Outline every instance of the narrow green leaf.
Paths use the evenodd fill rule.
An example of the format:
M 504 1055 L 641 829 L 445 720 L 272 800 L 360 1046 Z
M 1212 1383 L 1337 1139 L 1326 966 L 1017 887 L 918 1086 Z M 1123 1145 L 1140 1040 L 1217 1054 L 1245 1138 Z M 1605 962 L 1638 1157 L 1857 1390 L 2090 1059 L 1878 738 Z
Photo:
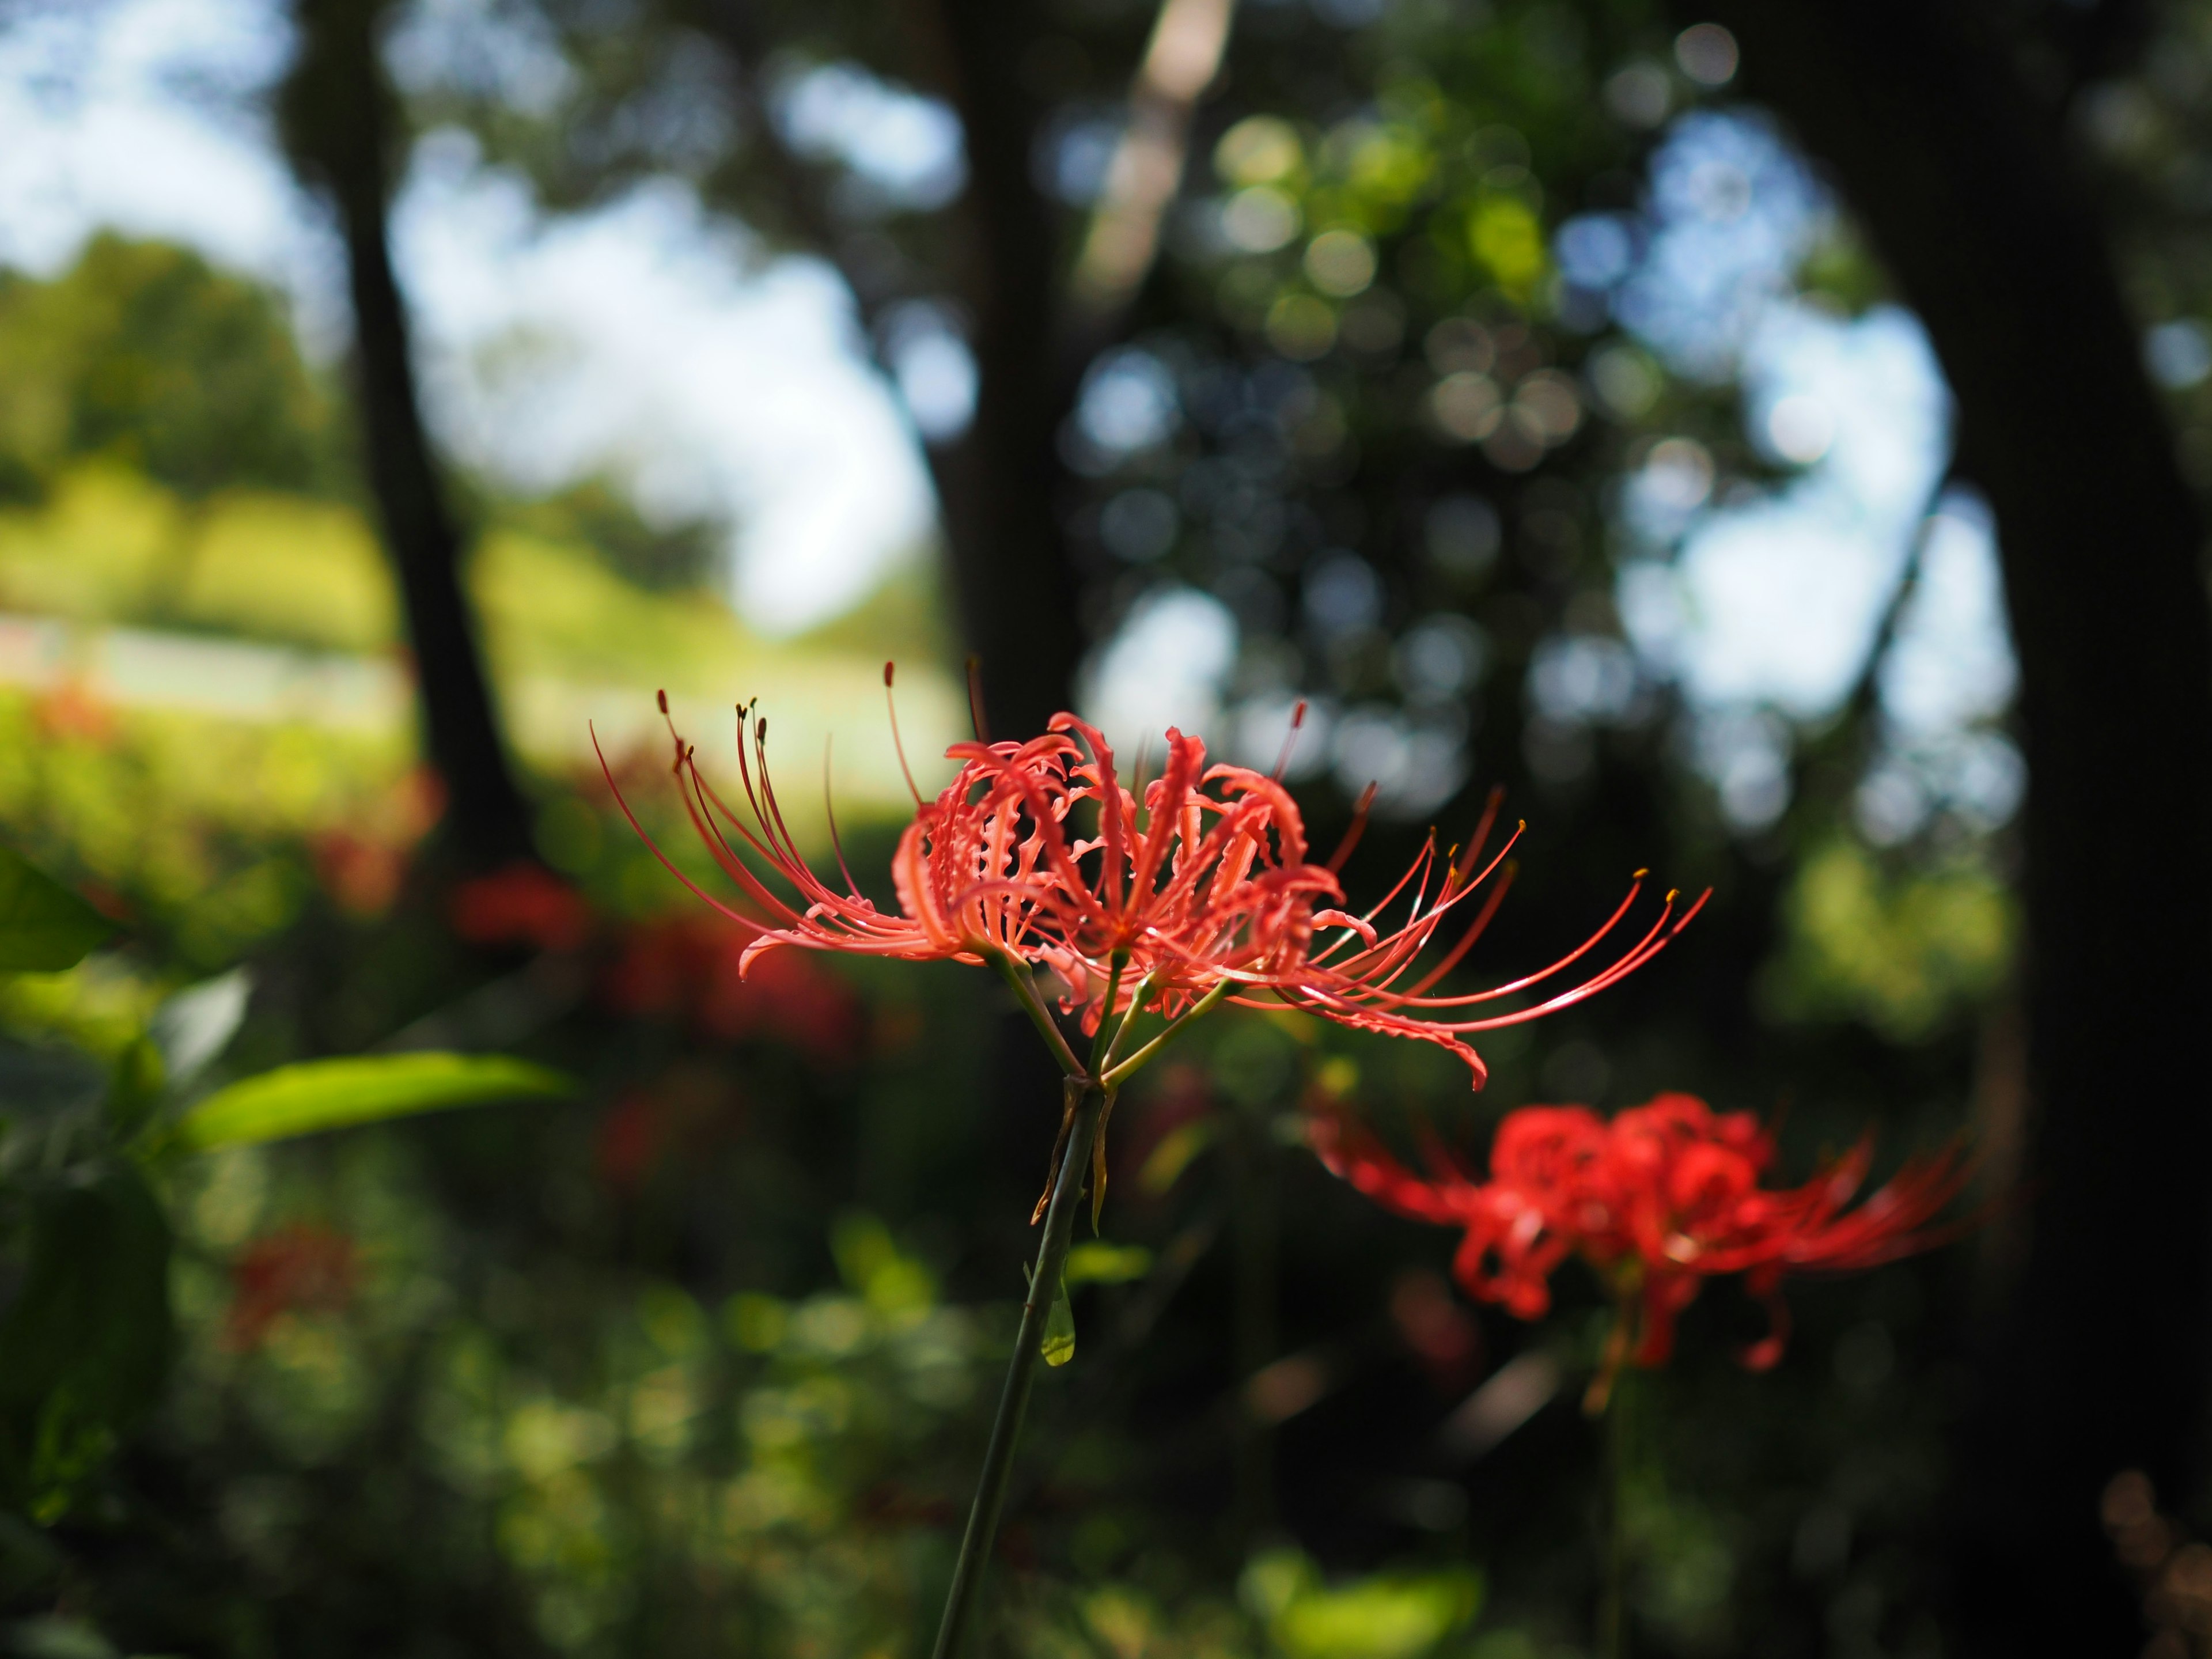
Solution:
M 173 1144 L 187 1152 L 276 1140 L 328 1130 L 494 1101 L 560 1096 L 573 1092 L 574 1082 L 562 1073 L 510 1057 L 428 1052 L 307 1062 L 285 1066 L 233 1084 L 198 1103 L 176 1124 Z
M 59 972 L 72 967 L 114 931 L 113 926 L 81 897 L 35 867 L 11 849 L 0 846 L 0 972 Z
M 1064 1274 L 1054 1297 L 1040 1345 L 1041 1354 L 1048 1366 L 1058 1367 L 1069 1363 L 1074 1356 L 1076 1346 L 1076 1330 L 1066 1279 Z

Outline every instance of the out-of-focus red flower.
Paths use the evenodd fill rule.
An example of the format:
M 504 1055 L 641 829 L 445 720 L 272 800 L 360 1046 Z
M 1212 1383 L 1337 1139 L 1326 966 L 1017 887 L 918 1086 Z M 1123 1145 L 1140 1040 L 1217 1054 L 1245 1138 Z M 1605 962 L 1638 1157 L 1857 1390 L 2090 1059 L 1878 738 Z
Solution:
M 714 954 L 728 935 L 720 929 L 702 927 L 688 917 L 648 921 L 624 929 L 619 947 L 601 979 L 601 993 L 607 1003 L 621 1013 L 666 1015 L 684 1012 L 697 987 L 711 971 Z
M 658 1099 L 641 1090 L 625 1094 L 601 1117 L 593 1145 L 593 1166 L 600 1179 L 610 1187 L 627 1194 L 638 1188 L 659 1159 L 667 1139 L 665 1115 Z
M 325 831 L 312 839 L 310 848 L 319 883 L 341 908 L 358 916 L 374 916 L 388 908 L 397 896 L 405 868 L 403 851 L 385 843 L 364 838 L 346 829 Z
M 455 933 L 464 940 L 477 945 L 525 945 L 544 951 L 567 951 L 580 948 L 593 933 L 594 917 L 589 901 L 572 885 L 538 864 L 525 860 L 459 884 L 452 894 L 450 913 Z
M 713 1035 L 732 1041 L 749 1036 L 768 1036 L 795 1048 L 825 1065 L 849 1060 L 856 1051 L 860 1034 L 860 1012 L 855 996 L 842 981 L 796 951 L 775 953 L 759 961 L 750 974 L 740 977 L 736 962 L 726 953 L 717 959 L 718 971 L 703 985 L 696 1015 L 701 1026 Z
M 762 1036 L 795 1047 L 824 1066 L 847 1063 L 858 1053 L 862 1017 L 858 998 L 844 982 L 796 952 L 778 953 L 755 963 L 749 975 L 742 969 L 748 940 L 705 920 L 684 917 L 647 923 L 629 931 L 602 981 L 602 994 L 618 1012 L 673 1016 L 687 1019 L 703 1035 L 727 1042 Z
M 113 741 L 118 727 L 112 707 L 83 680 L 73 677 L 64 679 L 35 698 L 32 705 L 32 716 L 41 735 L 50 739 L 75 739 L 94 747 L 104 748 Z
M 651 1086 L 626 1091 L 600 1118 L 593 1144 L 593 1168 L 600 1181 L 618 1194 L 634 1194 L 665 1164 L 676 1158 L 690 1159 L 729 1140 L 744 1121 L 743 1097 L 726 1076 L 711 1068 L 680 1066 L 659 1076 Z
M 1717 1114 L 1691 1095 L 1668 1094 L 1605 1121 L 1585 1107 L 1528 1106 L 1507 1115 L 1492 1142 L 1490 1179 L 1476 1182 L 1431 1146 L 1430 1176 L 1413 1174 L 1349 1116 L 1331 1113 L 1312 1120 L 1313 1141 L 1330 1169 L 1395 1213 L 1465 1231 L 1453 1272 L 1470 1294 L 1532 1320 L 1550 1308 L 1550 1273 L 1571 1255 L 1589 1262 L 1612 1291 L 1622 1310 L 1607 1370 L 1592 1389 L 1599 1403 L 1619 1362 L 1656 1366 L 1670 1357 L 1676 1320 L 1710 1276 L 1740 1273 L 1770 1310 L 1771 1331 L 1742 1356 L 1753 1369 L 1766 1369 L 1780 1358 L 1789 1328 L 1779 1286 L 1789 1273 L 1857 1271 L 1914 1253 L 1949 1236 L 1933 1224 L 1963 1187 L 1967 1164 L 1956 1145 L 1911 1161 L 1853 1208 L 1872 1160 L 1870 1137 L 1800 1188 L 1771 1190 L 1758 1184 L 1776 1152 L 1771 1134 L 1748 1113 Z
M 235 1352 L 257 1348 L 277 1318 L 294 1311 L 336 1312 L 349 1304 L 356 1286 L 357 1269 L 354 1243 L 348 1237 L 325 1226 L 295 1223 L 275 1230 L 250 1242 L 231 1264 L 232 1297 L 225 1322 L 224 1343 Z
M 1534 1019 L 1583 1000 L 1636 969 L 1676 934 L 1703 900 L 1677 915 L 1671 892 L 1655 922 L 1605 967 L 1531 1005 L 1485 1016 L 1474 1012 L 1551 982 L 1595 950 L 1625 920 L 1641 890 L 1642 872 L 1610 918 L 1589 939 L 1551 966 L 1486 991 L 1438 996 L 1433 988 L 1458 963 L 1493 913 L 1506 883 L 1494 883 L 1461 938 L 1425 969 L 1418 963 L 1447 920 L 1499 869 L 1513 839 L 1484 861 L 1494 799 L 1464 860 L 1429 843 L 1400 881 L 1364 915 L 1346 913 L 1336 873 L 1358 831 L 1326 863 L 1310 862 L 1300 812 L 1277 777 L 1206 761 L 1203 742 L 1170 728 L 1164 770 L 1137 795 L 1121 783 L 1102 733 L 1070 714 L 1054 716 L 1047 734 L 1024 743 L 959 743 L 945 752 L 962 769 L 933 802 L 920 799 L 893 862 L 901 914 L 885 913 L 860 894 L 838 854 L 847 888 L 840 894 L 817 876 L 793 844 L 767 776 L 763 720 L 740 709 L 739 771 L 750 817 L 732 811 L 702 775 L 693 747 L 676 736 L 674 765 L 694 828 L 751 908 L 750 915 L 708 896 L 664 857 L 671 872 L 747 934 L 740 969 L 778 945 L 976 963 L 996 957 L 1050 969 L 1066 988 L 1061 1005 L 1089 1030 L 1137 1001 L 1172 1018 L 1214 992 L 1256 1007 L 1286 1005 L 1349 1026 L 1440 1043 L 1466 1061 L 1479 1088 L 1486 1072 L 1467 1035 Z M 1376 919 L 1402 899 L 1407 911 L 1394 929 L 1377 928 Z
M 405 872 L 407 855 L 443 813 L 445 792 L 441 781 L 428 768 L 416 768 L 384 793 L 350 823 L 322 831 L 311 838 L 310 849 L 319 884 L 340 908 L 364 918 L 382 914 L 397 897 Z

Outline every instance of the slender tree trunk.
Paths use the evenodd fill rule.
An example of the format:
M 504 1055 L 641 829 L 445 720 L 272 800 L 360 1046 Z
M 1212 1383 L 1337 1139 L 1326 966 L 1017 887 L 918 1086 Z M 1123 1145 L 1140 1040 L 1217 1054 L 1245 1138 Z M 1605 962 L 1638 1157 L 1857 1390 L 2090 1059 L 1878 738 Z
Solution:
M 447 793 L 446 831 L 453 852 L 463 867 L 482 869 L 532 854 L 529 814 L 510 770 L 459 567 L 460 545 L 424 428 L 410 355 L 408 319 L 391 263 L 387 218 L 395 114 L 376 46 L 377 26 L 389 0 L 296 0 L 301 52 L 281 95 L 281 127 L 294 166 L 306 181 L 326 192 L 336 210 L 346 249 L 356 328 L 355 370 L 369 479 L 399 581 L 413 653 L 426 747 Z
M 2063 150 L 2055 112 L 2037 103 L 2016 72 L 2019 43 L 1953 0 L 1698 0 L 1740 39 L 1747 89 L 1784 113 L 1838 179 L 1932 337 L 1959 403 L 1960 471 L 1987 492 L 1996 514 L 2015 647 L 2030 783 L 2025 813 L 2031 1121 L 2021 1201 L 2029 1231 L 2026 1256 L 1978 1358 L 1978 1387 L 1958 1444 L 1960 1488 L 1950 1562 L 1961 1634 L 1969 1654 L 2128 1653 L 2143 1639 L 2140 1618 L 2098 1527 L 2099 1493 L 2120 1469 L 2142 1468 L 2177 1504 L 2201 1491 L 2203 1408 L 2212 1384 L 2212 1109 L 2200 1050 L 2212 1013 L 2212 627 L 2199 563 L 2203 530 L 2140 356 L 2104 236 Z
M 1062 335 L 1059 299 L 1059 226 L 1030 175 L 1041 110 L 1023 87 L 1020 57 L 1039 32 L 1040 12 L 1022 0 L 910 0 L 917 34 L 963 125 L 969 173 L 958 295 L 969 309 L 979 390 L 969 431 L 932 458 L 945 511 L 957 607 L 967 641 L 981 658 L 984 700 L 995 737 L 1024 738 L 1042 732 L 1053 712 L 1069 707 L 1083 641 L 1056 497 L 1066 473 L 1056 445 L 1085 355 Z

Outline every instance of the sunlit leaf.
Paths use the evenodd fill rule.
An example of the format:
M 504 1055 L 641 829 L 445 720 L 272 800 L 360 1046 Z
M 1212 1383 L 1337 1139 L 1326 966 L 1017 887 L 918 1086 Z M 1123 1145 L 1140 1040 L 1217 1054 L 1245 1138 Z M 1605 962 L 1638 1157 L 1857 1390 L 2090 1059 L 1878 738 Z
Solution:
M 247 969 L 239 969 L 195 985 L 169 999 L 153 1016 L 150 1035 L 158 1046 L 172 1086 L 186 1086 L 226 1047 L 243 1020 L 252 990 L 252 978 Z
M 1040 1351 L 1047 1364 L 1056 1367 L 1068 1364 L 1075 1355 L 1076 1331 L 1066 1279 L 1063 1275 L 1053 1300 L 1040 1346 Z
M 112 925 L 82 898 L 9 849 L 0 846 L 0 972 L 59 972 L 72 967 L 114 931 Z
M 1160 1196 L 1170 1190 L 1189 1164 L 1218 1137 L 1218 1127 L 1212 1117 L 1192 1118 L 1169 1132 L 1151 1151 L 1139 1173 L 1139 1184 L 1149 1195 Z
M 176 1125 L 173 1144 L 185 1152 L 253 1144 L 489 1102 L 567 1095 L 574 1085 L 559 1072 L 505 1056 L 418 1053 L 387 1056 L 321 1060 L 288 1066 L 229 1085 L 198 1103 Z
M 1072 1306 L 1069 1300 L 1066 1275 L 1063 1270 L 1039 1344 L 1039 1351 L 1048 1364 L 1055 1367 L 1067 1364 L 1074 1356 L 1076 1336 Z M 1034 1288 L 1034 1273 L 1026 1263 L 1023 1267 L 1025 1280 Z
M 1481 1576 L 1465 1567 L 1419 1573 L 1388 1572 L 1333 1584 L 1324 1583 L 1311 1561 L 1296 1550 L 1274 1550 L 1255 1557 L 1246 1570 L 1241 1589 L 1245 1603 L 1266 1620 L 1275 1650 L 1292 1659 L 1419 1659 L 1467 1627 L 1481 1605 L 1483 1585 Z
M 1064 1277 L 1066 1285 L 1126 1283 L 1142 1279 L 1151 1270 L 1153 1253 L 1140 1245 L 1119 1246 L 1101 1241 L 1088 1241 L 1073 1245 L 1066 1259 Z

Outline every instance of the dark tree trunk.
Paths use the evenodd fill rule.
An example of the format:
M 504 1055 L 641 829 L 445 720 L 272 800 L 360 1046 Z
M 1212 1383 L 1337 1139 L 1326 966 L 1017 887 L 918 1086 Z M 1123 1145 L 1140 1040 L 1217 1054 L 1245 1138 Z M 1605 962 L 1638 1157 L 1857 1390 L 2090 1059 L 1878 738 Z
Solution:
M 410 356 L 408 321 L 390 258 L 387 216 L 395 114 L 377 49 L 376 30 L 388 0 L 296 0 L 301 52 L 281 94 L 281 127 L 293 164 L 304 179 L 328 193 L 345 242 L 356 328 L 355 370 L 369 479 L 405 606 L 428 754 L 447 793 L 445 832 L 453 854 L 464 868 L 485 869 L 532 854 L 529 814 L 509 768 L 459 568 L 460 545 L 424 429 Z
M 1083 648 L 1074 587 L 1054 498 L 1064 474 L 1056 437 L 1071 404 L 1083 352 L 1064 335 L 1059 302 L 1059 225 L 1030 177 L 1040 111 L 1020 82 L 1019 58 L 1037 33 L 1039 13 L 1021 0 L 912 0 L 918 34 L 963 126 L 969 170 L 958 295 L 969 308 L 979 388 L 972 427 L 932 459 L 945 510 L 957 606 L 965 637 L 981 659 L 983 693 L 994 737 L 1024 738 L 1042 732 L 1052 713 L 1072 706 L 1073 675 Z
M 2141 1468 L 2177 1502 L 2201 1490 L 2203 1410 L 2212 1375 L 2212 1115 L 2200 1050 L 2212 1013 L 2212 625 L 2199 563 L 2202 528 L 2139 355 L 2104 235 L 2063 149 L 2056 117 L 2018 78 L 2016 42 L 1953 0 L 1698 0 L 1740 39 L 1747 90 L 1782 112 L 1835 173 L 1934 342 L 1959 403 L 1960 468 L 1994 503 L 2016 651 L 2030 785 L 2025 816 L 2031 1124 L 2026 1176 L 2027 1256 L 1978 1355 L 1978 1389 L 1960 1438 L 1952 1587 L 1968 1653 L 2130 1653 L 2143 1628 L 2098 1524 L 2100 1491 L 2118 1470 Z

